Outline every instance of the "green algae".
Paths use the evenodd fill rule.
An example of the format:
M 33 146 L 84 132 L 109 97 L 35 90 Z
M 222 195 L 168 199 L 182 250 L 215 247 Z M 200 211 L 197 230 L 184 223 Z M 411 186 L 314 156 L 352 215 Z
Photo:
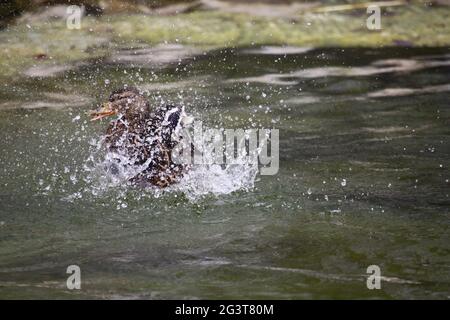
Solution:
M 22 25 L 8 29 L 0 33 L 0 68 L 2 76 L 9 76 L 21 73 L 28 68 L 35 65 L 50 65 L 71 63 L 88 59 L 101 57 L 108 53 L 108 43 L 109 37 L 105 35 L 94 34 L 87 29 L 77 30 L 68 30 L 62 22 L 53 22 L 55 23 L 44 24 L 36 26 Z
M 386 9 L 390 16 L 382 16 L 382 29 L 374 31 L 368 30 L 366 26 L 366 15 L 362 14 L 356 15 L 337 13 L 307 13 L 300 15 L 295 19 L 272 18 L 252 16 L 245 14 L 237 14 L 199 11 L 191 13 L 167 17 L 137 15 L 113 16 L 102 17 L 98 21 L 98 25 L 105 27 L 105 24 L 113 30 L 114 38 L 129 41 L 137 40 L 149 43 L 170 42 L 178 42 L 191 45 L 244 46 L 269 44 L 323 47 L 323 46 L 352 47 L 373 47 L 394 45 L 393 41 L 398 40 L 409 42 L 416 46 L 446 46 L 450 44 L 450 11 L 446 8 L 428 8 L 416 6 Z
M 160 16 L 137 14 L 119 14 L 83 18 L 81 30 L 69 30 L 64 21 L 49 21 L 15 25 L 0 31 L 0 77 L 19 75 L 32 66 L 41 65 L 68 64 L 89 59 L 97 59 L 108 55 L 116 48 L 126 48 L 153 45 L 161 43 L 175 43 L 213 48 L 220 48 L 240 46 L 282 45 L 318 47 L 370 47 L 393 46 L 399 44 L 415 46 L 445 47 L 450 45 L 450 9 L 442 7 L 431 8 L 418 5 L 411 5 L 406 7 L 384 8 L 381 23 L 382 29 L 375 31 L 368 30 L 366 26 L 367 15 L 363 9 L 349 13 L 320 13 L 306 12 L 295 18 L 272 18 L 242 14 L 235 14 L 218 11 L 198 11 L 170 16 Z

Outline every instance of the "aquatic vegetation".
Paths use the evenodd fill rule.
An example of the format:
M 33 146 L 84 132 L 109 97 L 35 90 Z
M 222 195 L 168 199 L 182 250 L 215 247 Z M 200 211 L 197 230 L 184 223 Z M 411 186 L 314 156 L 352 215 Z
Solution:
M 206 45 L 211 45 L 223 47 L 259 45 L 268 44 L 304 46 L 352 46 L 363 47 L 395 45 L 395 40 L 409 42 L 415 46 L 444 46 L 450 44 L 450 37 L 445 30 L 449 31 L 448 21 L 450 14 L 448 8 L 436 8 L 432 9 L 412 6 L 405 8 L 392 8 L 389 16 L 383 16 L 382 31 L 367 31 L 365 14 L 353 16 L 339 13 L 307 13 L 299 14 L 295 19 L 271 18 L 232 13 L 198 11 L 190 13 L 166 17 L 135 15 L 119 15 L 102 17 L 98 21 L 98 28 L 111 28 L 115 41 L 137 40 L 147 43 L 175 42 L 185 44 Z
M 406 7 L 386 9 L 389 14 L 382 16 L 382 30 L 374 31 L 367 30 L 365 13 L 354 15 L 339 12 L 335 13 L 301 12 L 294 18 L 265 17 L 216 11 L 198 11 L 170 16 L 159 16 L 139 14 L 118 14 L 95 17 L 90 16 L 83 18 L 81 30 L 68 30 L 64 21 L 56 20 L 14 25 L 0 31 L 0 76 L 18 76 L 28 68 L 38 65 L 65 65 L 89 59 L 97 59 L 110 55 L 113 50 L 120 48 L 137 48 L 164 43 L 181 44 L 198 47 L 204 50 L 229 47 L 265 45 L 281 45 L 317 47 L 372 47 L 406 45 L 411 46 L 450 46 L 450 9 L 437 7 L 432 8 L 416 5 Z

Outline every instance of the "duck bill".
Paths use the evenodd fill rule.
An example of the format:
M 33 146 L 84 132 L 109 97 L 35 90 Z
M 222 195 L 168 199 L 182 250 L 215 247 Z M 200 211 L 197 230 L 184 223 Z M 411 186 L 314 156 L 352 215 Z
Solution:
M 118 112 L 114 111 L 110 102 L 106 102 L 108 103 L 104 103 L 99 110 L 92 111 L 91 114 L 92 118 L 91 121 L 95 121 L 107 117 L 114 115 Z

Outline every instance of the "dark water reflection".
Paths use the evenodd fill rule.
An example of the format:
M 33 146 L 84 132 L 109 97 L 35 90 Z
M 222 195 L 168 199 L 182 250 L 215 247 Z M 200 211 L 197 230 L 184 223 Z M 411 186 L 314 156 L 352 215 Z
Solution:
M 163 66 L 115 64 L 113 60 L 93 62 L 51 77 L 14 79 L 0 88 L 0 127 L 1 131 L 0 178 L 0 297 L 5 298 L 274 298 L 448 298 L 450 293 L 449 199 L 450 133 L 450 58 L 448 49 L 390 49 L 302 50 L 285 55 L 277 47 L 273 53 L 269 47 L 259 50 L 231 50 L 194 55 L 178 63 Z M 280 172 L 275 176 L 258 177 L 254 191 L 204 197 L 192 203 L 178 193 L 157 197 L 141 190 L 111 190 L 101 195 L 92 194 L 83 166 L 91 151 L 90 143 L 103 132 L 105 124 L 90 124 L 85 112 L 103 99 L 114 88 L 123 82 L 135 84 L 148 91 L 151 102 L 167 101 L 184 104 L 206 123 L 231 128 L 256 126 L 280 128 Z M 80 265 L 82 272 L 82 290 L 74 292 L 65 289 L 66 267 L 72 264 Z M 367 290 L 365 281 L 366 269 L 371 264 L 379 265 L 384 276 L 381 290 Z

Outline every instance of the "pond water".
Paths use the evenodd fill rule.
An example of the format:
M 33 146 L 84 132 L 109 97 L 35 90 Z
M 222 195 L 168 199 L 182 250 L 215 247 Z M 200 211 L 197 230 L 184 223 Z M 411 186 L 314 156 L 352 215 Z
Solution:
M 0 298 L 145 298 L 217 299 L 240 298 L 271 299 L 450 298 L 450 181 L 450 54 L 448 49 L 319 49 L 268 47 L 204 52 L 180 47 L 158 49 L 183 52 L 163 61 L 145 62 L 156 55 L 153 49 L 123 50 L 111 58 L 70 66 L 37 67 L 0 85 Z M 249 177 L 234 189 L 221 188 L 219 179 L 199 174 L 195 179 L 200 186 L 161 192 L 114 184 L 91 171 L 99 156 L 94 145 L 105 131 L 107 122 L 91 123 L 86 112 L 108 97 L 110 92 L 124 83 L 134 85 L 145 91 L 152 104 L 172 102 L 185 105 L 187 110 L 208 125 L 229 128 L 275 128 L 280 130 L 280 167 L 277 175 Z M 82 289 L 70 291 L 66 287 L 66 269 L 70 264 L 81 267 Z M 366 288 L 367 268 L 371 265 L 379 265 L 383 277 L 380 291 Z M 224 176 L 224 185 L 242 176 Z

